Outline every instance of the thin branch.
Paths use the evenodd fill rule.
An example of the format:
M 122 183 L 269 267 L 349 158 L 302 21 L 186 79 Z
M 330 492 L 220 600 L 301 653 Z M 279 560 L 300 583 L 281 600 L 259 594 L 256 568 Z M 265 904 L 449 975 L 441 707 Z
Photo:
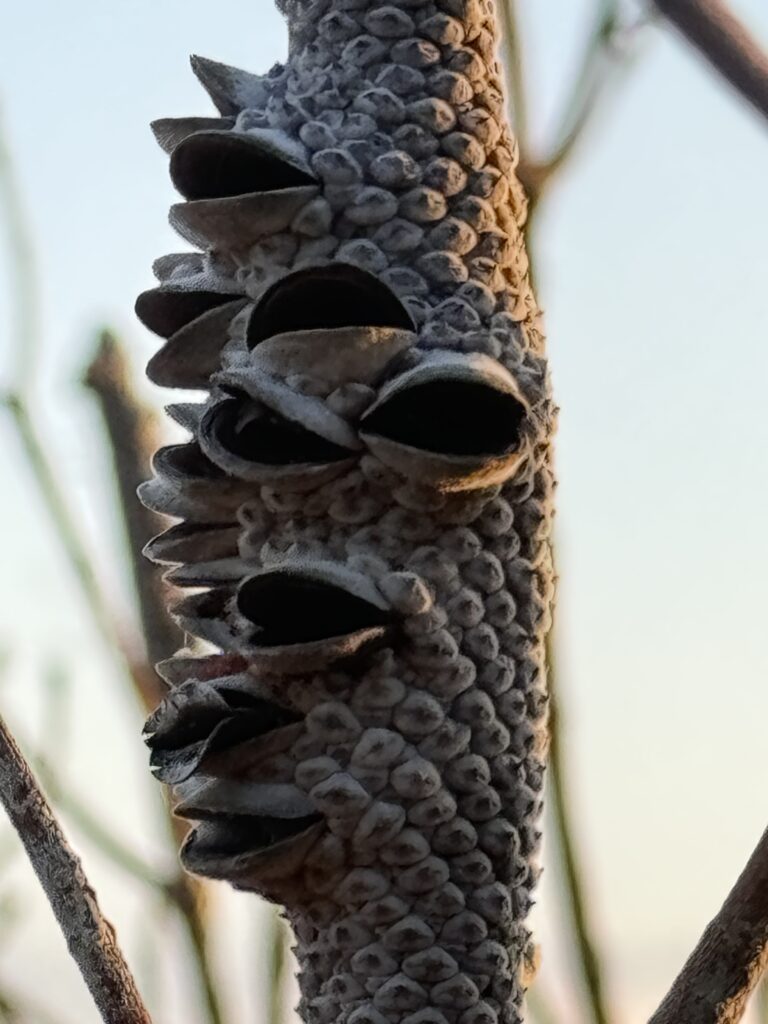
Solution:
M 656 7 L 710 62 L 729 83 L 764 116 L 768 119 L 768 54 L 722 0 L 652 0 Z
M 285 926 L 277 908 L 270 908 L 270 923 L 267 931 L 266 940 L 268 947 L 268 983 L 267 1012 L 265 1017 L 267 1024 L 283 1024 L 285 1017 L 284 1009 L 285 995 L 285 979 L 288 938 Z
M 585 889 L 582 871 L 578 856 L 565 779 L 562 744 L 562 719 L 555 683 L 555 667 L 551 639 L 547 645 L 550 698 L 550 711 L 549 724 L 550 740 L 548 772 L 550 803 L 556 827 L 555 831 L 563 879 L 574 931 L 579 964 L 592 1021 L 596 1024 L 607 1024 L 610 1018 L 606 1004 L 600 956 L 598 956 L 584 896 Z
M 567 100 L 554 141 L 546 155 L 538 158 L 523 153 L 518 173 L 529 197 L 530 216 L 546 189 L 568 161 L 583 138 L 612 90 L 618 74 L 627 71 L 636 52 L 637 44 L 647 20 L 642 18 L 631 24 L 626 24 L 621 20 L 615 0 L 601 0 L 594 26 L 587 39 L 579 67 L 572 84 L 567 91 Z
M 20 838 L 64 935 L 71 955 L 78 966 L 105 1024 L 150 1024 L 150 1018 L 142 1002 L 133 978 L 118 946 L 113 928 L 102 915 L 94 893 L 88 883 L 79 860 L 69 846 L 27 763 L 4 722 L 0 718 L 0 798 Z
M 159 429 L 153 413 L 140 405 L 132 391 L 130 366 L 120 343 L 110 331 L 105 330 L 101 333 L 97 350 L 86 371 L 84 382 L 98 400 L 110 445 L 118 489 L 143 635 L 146 643 L 148 661 L 152 665 L 171 656 L 181 643 L 182 636 L 167 612 L 165 588 L 157 571 L 141 553 L 148 540 L 164 527 L 161 518 L 144 507 L 136 496 L 137 487 L 150 476 L 150 455 L 159 445 Z M 159 679 L 149 711 L 165 696 L 165 688 Z
M 208 955 L 204 913 L 205 894 L 203 888 L 196 879 L 180 870 L 173 877 L 164 879 L 149 865 L 105 828 L 91 811 L 73 795 L 62 790 L 56 775 L 42 759 L 36 759 L 35 764 L 41 779 L 54 801 L 88 840 L 115 865 L 132 877 L 158 891 L 179 915 L 190 944 L 197 980 L 203 1001 L 203 1006 L 208 1024 L 222 1024 L 223 1014 Z M 183 829 L 183 823 L 169 814 L 168 820 L 173 833 L 177 821 Z
M 3 984 L 0 993 L 0 1019 L 5 1024 L 25 1024 L 29 1022 L 33 1024 L 60 1024 L 59 1020 L 48 1011 L 38 1004 L 29 1002 L 26 996 L 12 992 Z
M 659 1008 L 648 1024 L 734 1024 L 742 1018 L 749 997 L 768 965 L 768 832 L 767 828 L 717 916 L 712 920 Z
M 79 583 L 94 622 L 105 643 L 125 669 L 145 708 L 153 709 L 158 701 L 159 678 L 145 659 L 137 656 L 137 638 L 125 636 L 110 611 L 111 603 L 101 585 L 95 568 L 38 431 L 27 395 L 34 381 L 35 359 L 39 344 L 39 288 L 34 259 L 25 257 L 25 253 L 33 253 L 30 232 L 20 203 L 10 150 L 0 129 L 0 202 L 5 208 L 10 259 L 18 278 L 13 289 L 15 340 L 18 350 L 18 376 L 15 389 L 0 398 L 10 412 L 30 467 L 39 487 L 43 501 Z M 222 1024 L 222 1013 L 208 958 L 204 920 L 204 895 L 200 883 L 180 870 L 169 889 L 182 918 L 190 942 L 208 1024 Z M 169 831 L 176 843 L 186 830 L 184 823 L 168 814 Z

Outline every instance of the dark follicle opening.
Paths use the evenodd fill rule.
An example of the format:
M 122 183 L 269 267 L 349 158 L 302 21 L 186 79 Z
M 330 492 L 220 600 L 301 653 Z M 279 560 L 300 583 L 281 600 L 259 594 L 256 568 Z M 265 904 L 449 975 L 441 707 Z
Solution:
M 371 274 L 346 264 L 336 264 L 323 267 L 309 268 L 290 274 L 271 287 L 264 295 L 251 316 L 247 332 L 247 342 L 250 349 L 265 339 L 285 332 L 318 329 L 330 329 L 355 326 L 388 327 L 412 331 L 415 327 L 407 311 L 394 293 Z
M 387 626 L 390 622 L 390 614 L 331 582 L 278 570 L 248 579 L 241 586 L 237 596 L 238 610 L 257 627 L 251 641 L 259 646 L 266 647 L 305 643 L 352 634 L 361 630 Z
M 208 460 L 197 442 L 190 442 L 185 444 L 166 446 L 157 451 L 153 459 L 153 467 L 158 475 L 167 474 L 194 480 L 218 480 L 224 477 L 223 471 Z
M 482 382 L 449 379 L 428 381 L 405 388 L 384 402 L 363 419 L 362 426 L 365 432 L 378 435 L 414 448 L 439 454 L 460 456 L 505 455 L 515 450 L 519 444 L 521 426 L 526 416 L 526 409 L 513 395 L 498 390 Z
M 162 729 L 162 717 L 158 720 L 155 731 L 146 741 L 151 748 L 162 748 L 166 750 L 177 750 L 207 739 L 216 727 L 228 719 L 229 723 L 215 747 L 229 747 L 241 742 L 252 739 L 300 720 L 300 716 L 268 700 L 239 691 L 222 689 L 217 692 L 224 700 L 227 706 L 223 707 L 219 704 L 205 704 L 191 700 L 181 708 L 172 725 L 166 729 Z
M 234 856 L 265 849 L 283 840 L 300 834 L 321 820 L 321 815 L 313 815 L 290 819 L 283 819 L 271 817 L 229 816 L 222 815 L 214 817 L 192 833 L 188 842 L 194 849 L 196 854 L 227 855 Z
M 350 458 L 350 451 L 308 430 L 299 423 L 289 420 L 270 410 L 256 406 L 244 393 L 234 391 L 232 399 L 223 403 L 217 411 L 212 428 L 219 443 L 231 454 L 253 463 L 274 466 L 309 464 L 324 464 Z M 254 415 L 248 415 L 252 408 Z
M 231 303 L 240 297 L 230 294 L 207 291 L 159 289 L 151 289 L 140 294 L 135 303 L 136 314 L 145 327 L 161 337 L 168 338 L 207 312 L 223 304 Z
M 226 588 L 212 588 L 203 592 L 189 595 L 176 603 L 173 611 L 180 616 L 194 617 L 202 619 L 213 619 L 222 618 L 226 612 L 226 607 L 232 593 Z
M 201 132 L 189 136 L 177 145 L 171 156 L 170 173 L 174 185 L 186 200 L 216 199 L 283 189 L 316 183 L 312 176 L 279 157 L 249 137 L 232 133 L 209 133 Z

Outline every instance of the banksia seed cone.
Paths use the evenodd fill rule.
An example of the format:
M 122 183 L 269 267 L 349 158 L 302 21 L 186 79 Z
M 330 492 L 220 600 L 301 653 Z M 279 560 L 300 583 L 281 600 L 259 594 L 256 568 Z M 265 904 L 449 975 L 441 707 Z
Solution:
M 203 252 L 163 257 L 155 266 L 161 285 L 138 298 L 138 316 L 166 341 L 148 365 L 157 384 L 207 391 L 205 402 L 170 407 L 192 440 L 160 451 L 142 500 L 180 522 L 149 544 L 149 557 L 174 565 L 169 579 L 193 591 L 173 608 L 182 627 L 214 648 L 208 655 L 185 652 L 160 667 L 171 693 L 146 726 L 154 771 L 176 791 L 177 812 L 196 823 L 181 854 L 188 869 L 280 901 L 296 931 L 304 1019 L 312 1024 L 494 1024 L 518 1021 L 530 941 L 525 923 L 535 877 L 545 732 L 544 638 L 551 602 L 549 441 L 553 410 L 521 231 L 526 203 L 514 175 L 515 147 L 504 122 L 491 0 L 401 0 L 397 3 L 286 1 L 291 31 L 291 59 L 261 77 L 198 58 L 192 64 L 221 116 L 160 120 L 154 127 L 184 201 L 171 209 L 172 225 Z

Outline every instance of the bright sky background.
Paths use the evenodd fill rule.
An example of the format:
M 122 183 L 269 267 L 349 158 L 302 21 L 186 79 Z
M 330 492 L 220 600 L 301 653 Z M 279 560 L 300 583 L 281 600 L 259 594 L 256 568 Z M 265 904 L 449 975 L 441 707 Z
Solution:
M 547 312 L 554 380 L 560 405 L 558 547 L 561 578 L 558 682 L 567 722 L 569 774 L 589 880 L 589 904 L 608 954 L 610 989 L 627 1022 L 645 1020 L 735 877 L 766 823 L 767 654 L 765 616 L 768 593 L 767 228 L 768 135 L 760 119 L 731 95 L 676 36 L 660 28 L 649 33 L 646 47 L 544 210 L 538 238 L 541 300 Z M 116 531 L 95 412 L 76 384 L 99 325 L 114 323 L 142 364 L 156 343 L 132 318 L 133 296 L 151 283 L 151 260 L 179 247 L 165 221 L 173 193 L 147 124 L 153 117 L 208 112 L 209 106 L 186 64 L 190 52 L 261 71 L 285 54 L 284 28 L 267 0 L 138 0 L 114 6 L 95 0 L 9 4 L 0 21 L 0 97 L 40 255 L 44 308 L 41 408 L 53 452 L 108 577 L 121 587 L 114 554 Z M 0 526 L 6 550 L 0 599 L 0 645 L 12 655 L 0 696 L 4 712 L 29 735 L 40 734 L 40 679 L 47 664 L 59 663 L 72 679 L 73 710 L 64 776 L 140 851 L 161 857 L 158 805 L 151 783 L 137 792 L 145 761 L 136 710 L 120 688 L 59 552 L 12 433 L 3 425 Z M 0 989 L 11 978 L 66 1024 L 96 1020 L 24 864 L 0 875 L 0 913 L 9 894 L 35 909 L 0 952 Z M 85 845 L 88 867 L 148 989 L 166 992 L 162 1024 L 197 1020 L 178 980 L 162 976 L 162 951 L 171 934 L 145 918 L 135 888 Z M 534 123 L 544 136 L 576 53 L 588 0 L 537 0 L 528 4 Z M 542 978 L 563 1002 L 560 1021 L 569 1024 L 565 940 L 549 870 L 537 916 L 546 959 Z M 220 969 L 261 961 L 244 937 L 264 919 L 248 898 L 221 893 Z M 0 257 L 1 380 L 10 380 L 5 254 Z M 768 8 L 762 0 L 735 5 L 768 42 Z M 254 1000 L 242 986 L 231 995 L 243 1024 L 258 1021 Z

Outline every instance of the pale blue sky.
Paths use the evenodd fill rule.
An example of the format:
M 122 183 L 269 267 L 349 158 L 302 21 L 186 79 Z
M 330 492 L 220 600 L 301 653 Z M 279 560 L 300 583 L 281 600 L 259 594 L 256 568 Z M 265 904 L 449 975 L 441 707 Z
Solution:
M 641 1020 L 689 950 L 768 820 L 764 754 L 768 703 L 765 613 L 768 593 L 767 341 L 768 134 L 757 116 L 739 103 L 677 38 L 658 28 L 545 208 L 538 238 L 542 302 L 547 312 L 554 380 L 562 413 L 559 440 L 560 674 L 567 718 L 570 771 L 590 876 L 591 903 L 610 951 L 612 990 L 628 1009 L 626 1020 Z M 115 527 L 104 485 L 106 462 L 94 439 L 97 419 L 75 384 L 96 328 L 105 320 L 119 327 L 141 364 L 155 344 L 132 318 L 133 296 L 151 283 L 151 259 L 179 247 L 165 221 L 173 193 L 147 124 L 154 117 L 208 111 L 208 102 L 186 65 L 191 51 L 261 71 L 285 53 L 284 30 L 269 2 L 135 0 L 130 4 L 46 0 L 6 9 L 0 21 L 0 95 L 39 249 L 45 300 L 41 400 L 52 446 L 109 578 L 120 582 L 111 551 Z M 48 529 L 10 431 L 2 429 L 3 472 L 10 498 L 0 505 L 0 525 L 8 551 L 0 597 L 0 644 L 15 652 L 3 700 L 31 730 L 37 713 L 29 695 L 43 661 L 63 658 L 73 676 L 78 718 L 70 774 L 104 813 L 150 854 L 160 839 L 138 833 L 154 794 L 134 791 L 144 758 L 138 736 L 138 716 L 118 688 Z M 548 124 L 575 52 L 586 0 L 536 0 L 528 16 L 536 130 Z M 40 999 L 72 1001 L 63 1021 L 90 1020 L 77 980 L 48 932 L 45 907 L 41 903 L 12 951 L 0 948 L 0 981 L 11 967 L 32 973 L 31 949 L 43 943 L 32 972 L 54 980 Z M 137 960 L 154 946 L 137 918 L 135 895 L 96 855 L 92 871 Z M 546 979 L 562 991 L 562 937 L 547 884 L 541 900 Z M 768 9 L 763 0 L 744 0 L 737 7 L 768 41 Z M 7 371 L 7 290 L 0 289 L 1 372 Z M 245 928 L 251 906 L 226 896 L 221 907 Z M 189 1019 L 180 996 L 164 1021 Z M 223 928 L 222 963 L 231 958 Z

